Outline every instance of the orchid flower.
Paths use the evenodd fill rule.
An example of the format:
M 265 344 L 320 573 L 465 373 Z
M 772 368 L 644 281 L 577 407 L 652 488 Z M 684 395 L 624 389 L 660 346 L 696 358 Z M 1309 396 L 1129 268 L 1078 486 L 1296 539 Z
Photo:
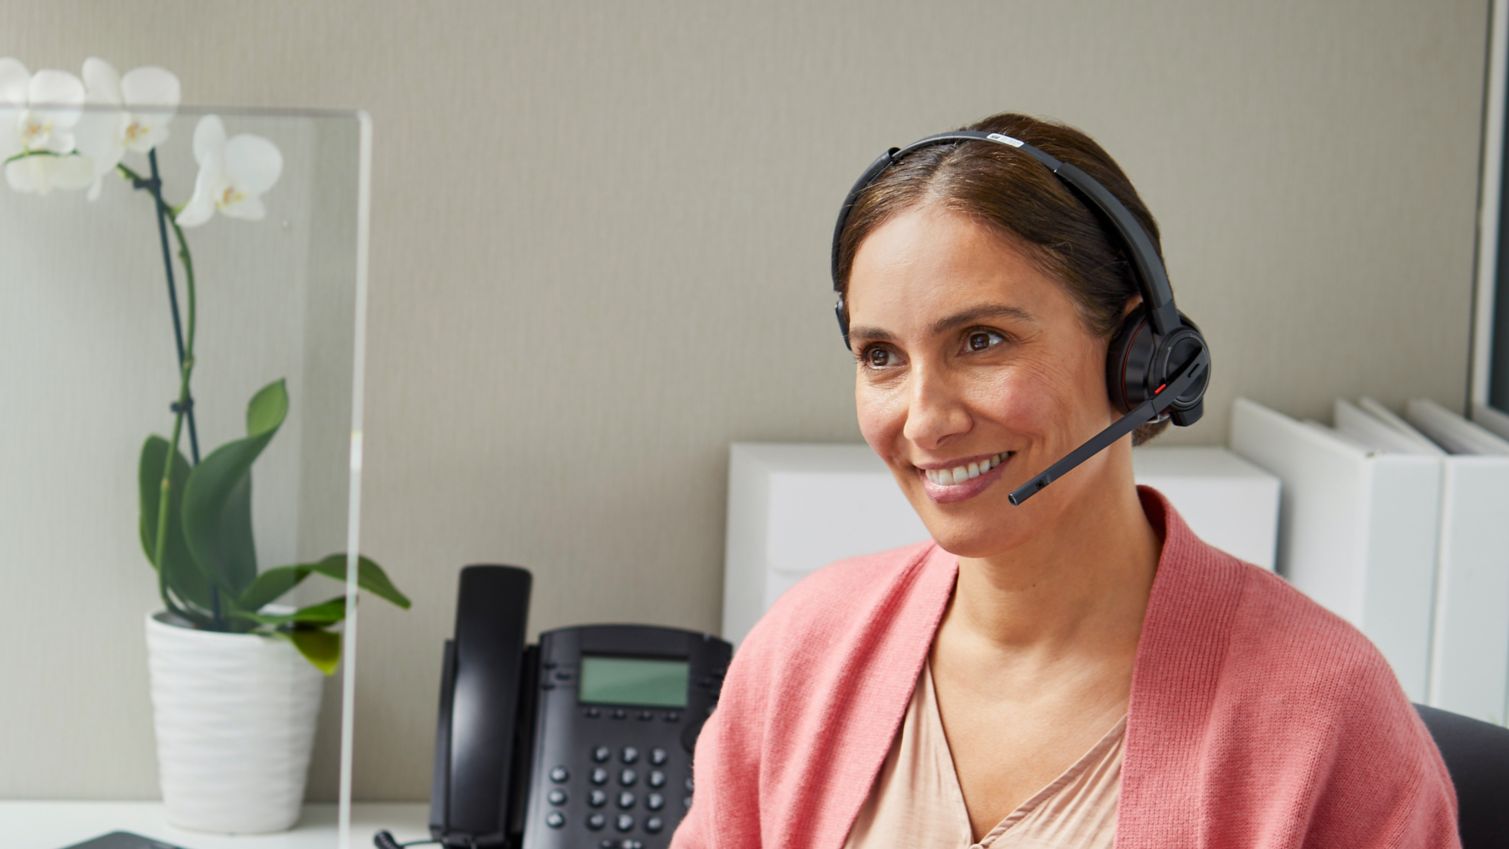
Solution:
M 18 60 L 0 57 L 0 162 L 4 162 L 6 180 L 16 191 L 45 193 L 52 188 L 76 189 L 89 185 L 90 163 L 69 155 L 75 147 L 73 128 L 80 120 L 85 93 L 82 81 L 67 72 L 45 69 L 32 74 Z M 13 159 L 21 154 L 39 154 Z
M 92 57 L 83 64 L 83 77 L 86 88 L 86 102 L 93 108 L 84 114 L 75 131 L 78 152 L 92 160 L 93 181 L 89 194 L 91 201 L 99 196 L 103 176 L 114 170 L 127 151 L 146 153 L 167 139 L 169 126 L 180 100 L 180 84 L 176 76 L 165 69 L 149 66 L 131 70 L 122 77 L 113 66 L 103 60 Z
M 174 220 L 183 227 L 197 226 L 207 221 L 217 210 L 226 216 L 250 220 L 261 220 L 266 213 L 259 197 L 276 183 L 282 171 L 282 157 L 277 147 L 265 137 L 248 134 L 239 134 L 227 140 L 222 120 L 217 115 L 206 115 L 199 121 L 194 134 L 194 154 L 200 167 L 193 195 Z

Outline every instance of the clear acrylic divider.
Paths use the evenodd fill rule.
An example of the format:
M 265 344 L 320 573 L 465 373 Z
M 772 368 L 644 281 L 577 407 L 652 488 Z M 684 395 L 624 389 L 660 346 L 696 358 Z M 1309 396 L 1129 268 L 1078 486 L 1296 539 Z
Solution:
M 351 737 L 355 661 L 360 472 L 369 126 L 362 113 L 179 108 L 172 114 L 0 104 L 0 339 L 5 428 L 0 443 L 0 567 L 11 599 L 0 676 L 0 826 L 6 845 L 58 849 L 119 828 L 191 848 L 350 845 Z M 407 601 L 365 561 L 360 579 L 367 607 Z

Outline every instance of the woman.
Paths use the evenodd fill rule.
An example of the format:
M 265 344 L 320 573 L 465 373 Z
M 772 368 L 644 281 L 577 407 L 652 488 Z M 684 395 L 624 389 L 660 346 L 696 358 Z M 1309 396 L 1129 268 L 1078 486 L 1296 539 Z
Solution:
M 1121 417 L 1140 399 L 1112 399 L 1106 366 L 1119 330 L 1149 290 L 1130 267 L 1128 243 L 1042 162 L 1007 144 L 971 140 L 916 148 L 886 165 L 860 192 L 836 234 L 835 284 L 856 368 L 856 407 L 863 438 L 886 463 L 932 537 L 926 543 L 831 564 L 782 596 L 741 645 L 695 753 L 696 800 L 673 840 L 673 847 L 1173 847 L 1457 847 L 1454 792 L 1439 754 L 1385 661 L 1361 634 L 1269 573 L 1202 543 L 1158 492 L 1134 484 L 1130 451 L 1167 424 L 1140 426 L 1024 502 L 1011 493 Z M 1157 227 L 1121 170 L 1097 144 L 1074 129 L 1007 113 L 966 128 L 1019 140 L 1079 169 L 1121 201 L 1157 249 Z

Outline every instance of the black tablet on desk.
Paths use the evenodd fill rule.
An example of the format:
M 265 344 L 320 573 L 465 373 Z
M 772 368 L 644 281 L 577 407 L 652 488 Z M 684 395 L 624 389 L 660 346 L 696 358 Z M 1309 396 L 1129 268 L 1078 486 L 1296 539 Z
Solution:
M 89 840 L 81 843 L 73 844 L 62 849 L 183 849 L 183 847 L 124 831 L 116 831 Z

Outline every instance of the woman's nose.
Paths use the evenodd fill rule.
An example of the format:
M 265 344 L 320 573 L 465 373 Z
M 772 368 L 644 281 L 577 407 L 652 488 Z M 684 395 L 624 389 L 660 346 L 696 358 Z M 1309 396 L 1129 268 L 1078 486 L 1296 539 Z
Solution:
M 913 374 L 903 434 L 905 438 L 926 450 L 942 446 L 953 437 L 967 432 L 971 426 L 971 419 L 958 389 L 946 374 L 934 370 L 916 369 Z

